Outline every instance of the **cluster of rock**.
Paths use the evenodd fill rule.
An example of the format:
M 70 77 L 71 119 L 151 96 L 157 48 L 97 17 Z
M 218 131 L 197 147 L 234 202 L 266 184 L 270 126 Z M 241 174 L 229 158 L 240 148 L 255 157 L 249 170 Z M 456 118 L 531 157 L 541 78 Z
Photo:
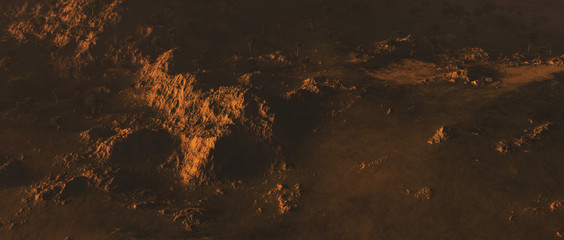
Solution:
M 380 57 L 385 56 L 408 57 L 413 56 L 415 49 L 415 38 L 410 35 L 403 37 L 391 38 L 387 40 L 376 42 L 371 46 L 360 46 L 356 48 L 355 52 L 352 53 L 350 57 L 350 62 L 359 63 L 365 63 L 370 62 Z
M 427 142 L 430 144 L 439 144 L 444 142 L 450 139 L 453 131 L 452 127 L 444 126 L 440 128 L 435 132 L 435 133 Z
M 439 55 L 438 58 L 437 70 L 443 74 L 429 78 L 423 81 L 423 83 L 446 82 L 473 86 L 478 87 L 494 85 L 495 86 L 501 84 L 494 70 L 488 68 L 486 63 L 490 58 L 489 53 L 480 48 L 464 48 L 447 54 Z
M 50 42 L 55 48 L 62 48 L 70 45 L 75 46 L 73 58 L 77 64 L 91 61 L 92 57 L 89 52 L 90 48 L 95 45 L 99 38 L 99 36 L 110 24 L 114 24 L 120 20 L 119 10 L 124 0 L 98 1 L 70 0 L 57 0 L 35 5 L 26 4 L 11 16 L 14 20 L 9 26 L 8 31 L 14 38 L 20 42 L 24 42 L 28 41 L 30 37 Z
M 163 113 L 163 128 L 170 132 L 179 138 L 180 144 L 179 150 L 173 157 L 185 183 L 197 185 L 213 178 L 210 174 L 210 169 L 213 165 L 210 155 L 217 141 L 223 137 L 230 134 L 230 128 L 235 125 L 248 129 L 259 139 L 263 141 L 268 141 L 272 135 L 271 127 L 274 116 L 268 112 L 266 102 L 249 93 L 244 89 L 236 86 L 226 87 L 221 87 L 207 91 L 199 90 L 194 87 L 195 76 L 187 74 L 173 76 L 168 74 L 168 65 L 173 56 L 173 51 L 168 51 L 160 56 L 155 63 L 146 62 L 140 73 L 140 80 L 137 86 L 139 90 L 138 97 Z
M 284 214 L 298 207 L 298 201 L 301 197 L 302 191 L 300 184 L 296 184 L 291 188 L 287 186 L 281 184 L 277 184 L 275 188 L 268 192 L 265 197 L 266 202 L 274 202 L 277 204 L 280 214 Z
M 525 130 L 523 135 L 512 140 L 503 140 L 496 143 L 495 146 L 496 151 L 503 153 L 508 153 L 515 150 L 520 149 L 525 149 L 532 146 L 541 140 L 544 135 L 546 135 L 550 128 L 553 124 L 550 122 L 546 122 L 528 130 Z

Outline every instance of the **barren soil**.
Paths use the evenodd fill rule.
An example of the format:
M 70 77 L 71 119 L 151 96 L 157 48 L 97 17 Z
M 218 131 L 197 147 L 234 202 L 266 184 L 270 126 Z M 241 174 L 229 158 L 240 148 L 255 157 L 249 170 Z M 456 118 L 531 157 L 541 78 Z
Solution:
M 564 2 L 557 0 L 452 0 L 446 1 L 416 0 L 302 0 L 274 1 L 242 0 L 2 0 L 0 4 L 0 239 L 415 239 L 564 239 L 564 14 Z

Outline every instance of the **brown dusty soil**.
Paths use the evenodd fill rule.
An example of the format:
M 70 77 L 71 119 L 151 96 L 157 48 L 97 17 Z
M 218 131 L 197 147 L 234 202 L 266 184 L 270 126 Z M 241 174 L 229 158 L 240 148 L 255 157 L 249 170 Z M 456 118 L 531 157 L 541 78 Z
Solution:
M 564 31 L 564 3 L 558 0 L 459 0 L 455 1 L 373 0 L 344 1 L 172 0 L 0 0 L 0 239 L 389 239 L 564 239 Z

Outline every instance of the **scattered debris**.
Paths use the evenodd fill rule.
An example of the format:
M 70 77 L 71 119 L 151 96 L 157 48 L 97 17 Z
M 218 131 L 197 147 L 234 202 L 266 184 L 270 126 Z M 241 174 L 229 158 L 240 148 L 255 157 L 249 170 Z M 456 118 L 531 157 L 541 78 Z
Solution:
M 403 185 L 401 185 L 401 187 L 405 193 L 406 194 L 419 200 L 429 200 L 431 199 L 433 195 L 433 191 L 430 187 L 426 186 L 421 188 L 415 192 L 407 188 Z
M 381 156 L 383 157 L 379 157 L 378 159 L 367 162 L 362 162 L 358 167 L 360 172 L 361 171 L 362 171 L 369 168 L 381 165 L 384 161 L 388 160 L 388 156 Z
M 432 195 L 433 195 L 432 190 L 431 188 L 427 187 L 423 187 L 416 192 L 414 196 L 418 199 L 421 200 L 427 200 L 431 199 Z
M 557 200 L 559 201 L 555 201 L 550 204 L 550 211 L 554 212 L 555 211 L 559 210 L 564 209 L 564 201 L 563 201 Z
M 298 207 L 298 203 L 297 202 L 301 196 L 302 192 L 300 184 L 295 184 L 292 189 L 286 186 L 281 184 L 277 184 L 275 188 L 269 191 L 266 197 L 266 201 L 268 202 L 272 201 L 276 201 L 280 212 L 282 214 L 289 212 L 289 211 Z
M 564 239 L 564 227 L 561 227 L 555 234 L 555 236 L 557 240 L 561 240 Z
M 547 132 L 552 125 L 552 123 L 550 122 L 546 122 L 536 127 L 531 130 L 525 130 L 525 134 L 519 138 L 513 141 L 513 145 L 516 147 L 524 147 L 532 144 L 535 142 L 539 141 L 543 135 Z
M 202 213 L 202 209 L 198 208 L 188 208 L 184 209 L 178 210 L 172 214 L 172 219 L 173 221 L 181 223 L 185 230 L 191 231 L 193 228 L 201 223 L 200 220 Z
M 261 76 L 261 72 L 259 71 L 254 71 L 256 72 L 247 73 L 239 77 L 237 80 L 238 83 L 244 86 L 251 87 L 252 87 L 259 81 Z

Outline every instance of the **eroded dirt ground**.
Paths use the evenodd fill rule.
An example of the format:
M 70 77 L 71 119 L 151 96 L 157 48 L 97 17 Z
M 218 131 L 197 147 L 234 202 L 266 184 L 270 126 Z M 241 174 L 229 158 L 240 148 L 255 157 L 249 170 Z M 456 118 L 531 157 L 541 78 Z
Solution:
M 564 239 L 564 3 L 556 0 L 348 1 L 165 0 L 3 0 L 0 9 L 0 239 Z

